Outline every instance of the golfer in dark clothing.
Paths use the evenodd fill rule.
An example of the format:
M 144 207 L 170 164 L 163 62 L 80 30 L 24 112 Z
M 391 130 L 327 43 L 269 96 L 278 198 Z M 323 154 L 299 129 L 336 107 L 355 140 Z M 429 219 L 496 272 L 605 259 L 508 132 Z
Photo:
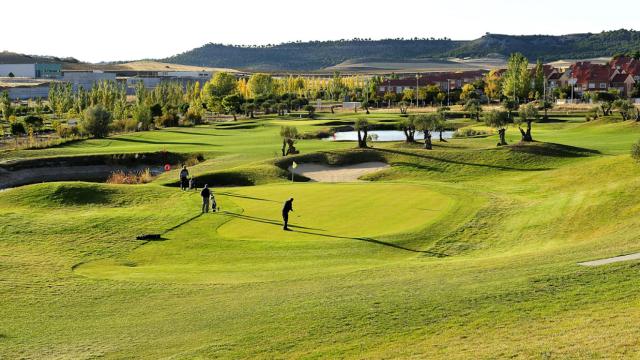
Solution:
M 186 167 L 187 166 L 183 166 L 181 171 L 180 172 L 180 176 L 181 190 L 187 190 L 189 186 L 189 173 Z
M 211 193 L 210 189 L 209 189 L 207 184 L 205 184 L 203 189 L 201 192 L 202 202 L 203 200 L 202 209 L 202 213 L 208 213 L 209 209 L 209 205 Z
M 283 229 L 285 230 L 289 230 L 288 227 L 288 222 L 289 212 L 293 212 L 292 204 L 294 199 L 292 198 L 285 202 L 284 206 L 282 210 L 282 216 L 284 221 L 284 225 Z

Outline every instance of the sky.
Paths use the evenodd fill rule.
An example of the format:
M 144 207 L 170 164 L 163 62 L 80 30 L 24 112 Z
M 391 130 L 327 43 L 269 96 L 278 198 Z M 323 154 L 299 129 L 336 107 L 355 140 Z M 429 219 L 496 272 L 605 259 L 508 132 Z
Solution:
M 288 41 L 329 40 L 359 38 L 446 37 L 456 40 L 472 40 L 487 33 L 518 34 L 563 34 L 609 30 L 638 27 L 637 15 L 640 11 L 640 0 L 617 0 L 614 9 L 606 9 L 606 2 L 590 0 L 537 0 L 533 1 L 503 0 L 457 0 L 453 1 L 411 0 L 396 1 L 382 0 L 353 1 L 347 0 L 298 1 L 292 0 L 245 0 L 241 1 L 189 0 L 8 0 L 2 4 L 0 12 L 0 50 L 38 55 L 69 56 L 88 62 L 133 60 L 148 58 L 164 58 L 208 43 L 241 44 L 275 44 Z

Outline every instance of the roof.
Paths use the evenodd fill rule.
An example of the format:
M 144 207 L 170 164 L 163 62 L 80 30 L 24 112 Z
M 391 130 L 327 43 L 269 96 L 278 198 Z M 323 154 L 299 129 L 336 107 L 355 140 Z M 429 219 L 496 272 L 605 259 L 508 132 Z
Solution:
M 609 66 L 605 65 L 595 64 L 588 62 L 578 62 L 571 66 L 572 72 L 572 77 L 576 79 L 577 84 L 585 84 L 589 82 L 609 82 L 609 80 L 613 71 Z
M 633 76 L 629 74 L 625 74 L 619 73 L 620 74 L 616 74 L 611 80 L 612 83 L 625 83 L 630 77 L 633 82 Z

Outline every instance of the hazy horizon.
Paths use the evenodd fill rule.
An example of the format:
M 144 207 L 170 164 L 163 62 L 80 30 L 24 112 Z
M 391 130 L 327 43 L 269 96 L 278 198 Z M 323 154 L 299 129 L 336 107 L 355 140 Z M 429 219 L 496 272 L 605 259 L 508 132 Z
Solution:
M 0 44 L 0 50 L 36 55 L 71 57 L 90 62 L 139 60 L 164 58 L 196 48 L 208 43 L 218 43 L 240 45 L 264 45 L 295 41 L 330 40 L 361 38 L 381 39 L 388 38 L 450 38 L 454 40 L 474 40 L 488 32 L 513 35 L 558 35 L 616 30 L 622 28 L 632 29 L 637 22 L 634 15 L 640 8 L 640 4 L 627 0 L 616 3 L 614 16 L 602 16 L 602 9 L 583 1 L 556 2 L 543 0 L 528 4 L 513 4 L 506 0 L 488 0 L 480 3 L 467 0 L 461 0 L 451 7 L 446 3 L 430 3 L 413 0 L 404 1 L 401 8 L 390 8 L 385 2 L 374 0 L 364 4 L 325 0 L 322 6 L 311 6 L 288 0 L 271 3 L 248 1 L 239 8 L 230 3 L 215 4 L 200 0 L 188 0 L 179 2 L 172 0 L 126 2 L 122 0 L 111 1 L 108 7 L 75 3 L 70 0 L 51 1 L 37 0 L 3 3 L 6 14 L 21 14 L 27 9 L 38 9 L 27 16 L 12 16 L 4 19 L 5 29 L 15 29 L 14 36 L 4 36 Z

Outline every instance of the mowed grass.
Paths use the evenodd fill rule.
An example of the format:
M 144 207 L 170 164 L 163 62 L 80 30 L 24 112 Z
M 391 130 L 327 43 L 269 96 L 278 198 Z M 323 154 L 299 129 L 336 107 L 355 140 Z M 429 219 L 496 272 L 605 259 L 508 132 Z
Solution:
M 578 267 L 578 262 L 640 251 L 640 205 L 640 168 L 626 152 L 639 134 L 634 123 L 573 122 L 534 124 L 534 138 L 564 145 L 536 144 L 532 146 L 495 149 L 496 137 L 454 140 L 428 151 L 402 144 L 375 144 L 375 152 L 393 166 L 388 170 L 368 177 L 372 182 L 349 184 L 284 183 L 215 189 L 223 213 L 199 215 L 199 195 L 154 184 L 134 186 L 75 183 L 38 184 L 0 192 L 0 357 L 13 358 L 596 358 L 633 358 L 638 354 L 640 263 L 635 261 L 594 268 Z M 219 156 L 202 164 L 203 171 L 254 166 L 256 162 L 269 160 L 265 139 L 277 139 L 278 124 L 262 129 L 227 130 L 207 129 L 203 132 L 240 131 L 257 135 L 243 145 L 223 145 Z M 284 233 L 279 222 L 282 200 L 294 196 L 293 233 Z M 309 148 L 339 153 L 354 145 L 308 140 Z M 145 233 L 162 233 L 161 241 L 138 241 L 134 236 Z M 517 141 L 517 131 L 508 130 L 509 142 Z
M 395 234 L 414 235 L 449 216 L 449 211 L 455 207 L 455 199 L 418 185 L 394 184 L 284 184 L 246 188 L 226 189 L 218 194 L 221 213 L 207 214 L 165 235 L 166 240 L 137 250 L 123 259 L 110 259 L 86 263 L 76 269 L 76 273 L 92 277 L 134 280 L 153 280 L 189 282 L 228 283 L 267 281 L 310 277 L 358 270 L 413 256 L 422 252 L 418 244 L 406 243 L 401 236 L 389 236 Z M 290 232 L 283 231 L 280 214 L 283 202 L 291 196 L 297 199 L 290 217 Z

